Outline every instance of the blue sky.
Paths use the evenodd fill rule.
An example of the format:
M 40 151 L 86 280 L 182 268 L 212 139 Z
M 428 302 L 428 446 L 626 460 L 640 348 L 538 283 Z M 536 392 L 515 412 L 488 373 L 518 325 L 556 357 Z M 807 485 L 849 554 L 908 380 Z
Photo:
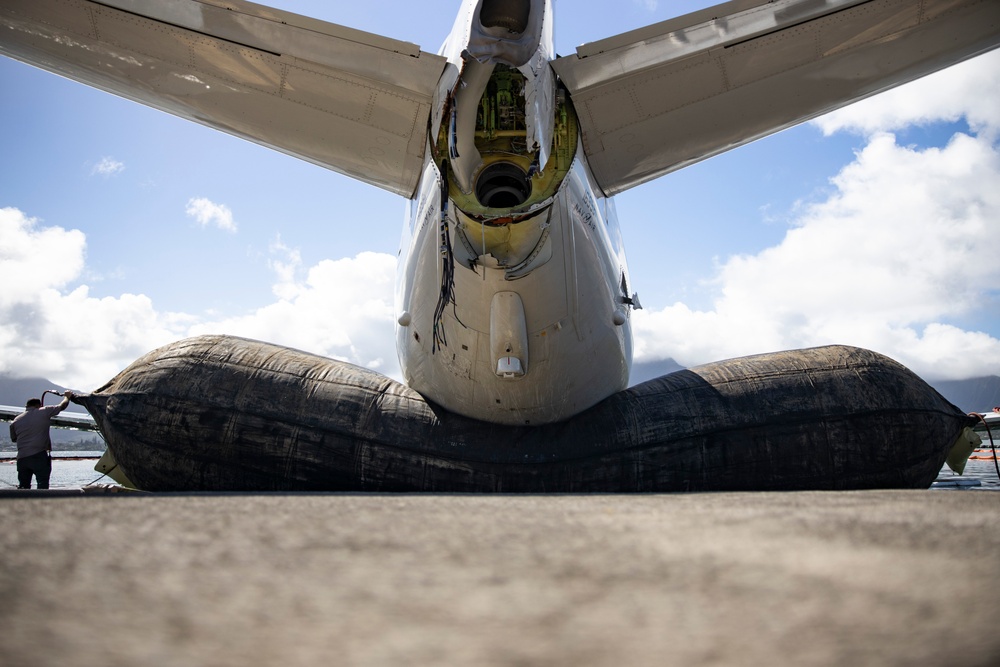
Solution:
M 1 58 L 0 133 L 0 373 L 42 377 L 83 390 L 94 389 L 146 351 L 184 336 L 231 332 L 348 360 L 398 377 L 393 334 L 392 278 L 406 201 L 314 166 Z M 955 379 L 1000 373 L 1000 143 L 1000 57 L 994 53 L 643 185 L 617 197 L 632 277 L 644 307 L 635 317 L 637 362 L 671 357 L 686 366 L 752 353 L 833 343 L 867 346 L 901 361 L 928 379 Z M 287 0 L 265 4 L 419 44 L 425 51 L 437 51 L 453 22 L 457 1 L 335 3 Z M 567 54 L 578 45 L 707 6 L 711 2 L 604 1 L 557 2 L 556 48 Z

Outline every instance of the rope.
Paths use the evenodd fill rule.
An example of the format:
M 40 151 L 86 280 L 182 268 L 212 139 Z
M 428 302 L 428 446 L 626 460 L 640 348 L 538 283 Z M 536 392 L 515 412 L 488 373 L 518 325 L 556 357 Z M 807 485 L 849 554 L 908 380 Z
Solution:
M 41 396 L 40 401 L 44 406 L 45 395 L 50 393 L 61 397 L 65 394 L 56 390 L 44 390 Z
M 108 475 L 109 472 L 118 466 L 116 465 L 91 482 L 83 486 L 86 487 L 91 486 L 99 481 Z
M 83 486 L 86 487 L 95 484 L 103 478 L 108 476 L 110 472 L 117 468 L 119 464 L 115 463 L 113 466 L 106 471 L 100 476 L 91 482 Z

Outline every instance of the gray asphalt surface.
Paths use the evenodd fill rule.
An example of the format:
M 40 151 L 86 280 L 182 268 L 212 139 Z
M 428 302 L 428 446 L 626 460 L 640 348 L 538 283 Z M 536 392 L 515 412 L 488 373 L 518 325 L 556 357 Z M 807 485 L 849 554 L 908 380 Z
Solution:
M 986 492 L 878 491 L 874 492 L 581 496 L 319 495 L 211 495 L 0 498 L 0 629 L 0 665 L 775 665 L 1000 665 L 1000 494 Z

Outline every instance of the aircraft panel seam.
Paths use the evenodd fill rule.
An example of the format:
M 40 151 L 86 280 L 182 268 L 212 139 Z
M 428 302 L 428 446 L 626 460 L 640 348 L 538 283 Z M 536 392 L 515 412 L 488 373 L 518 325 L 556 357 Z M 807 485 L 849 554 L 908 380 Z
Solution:
M 128 15 L 146 22 L 156 24 L 202 36 L 216 41 L 225 42 L 241 47 L 269 54 L 278 58 L 283 54 L 249 44 L 240 42 L 213 34 L 197 30 L 187 26 L 179 25 L 159 19 L 153 18 L 131 11 L 99 2 L 95 0 L 86 0 L 90 3 L 97 6 L 90 10 L 93 12 L 100 12 L 102 8 L 110 13 L 119 13 Z

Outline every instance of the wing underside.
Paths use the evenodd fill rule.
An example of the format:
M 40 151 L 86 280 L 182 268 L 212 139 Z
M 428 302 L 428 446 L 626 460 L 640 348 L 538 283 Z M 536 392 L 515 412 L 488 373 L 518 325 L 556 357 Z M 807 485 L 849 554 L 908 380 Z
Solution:
M 81 82 L 295 156 L 407 197 L 414 191 L 422 165 L 431 100 L 446 60 L 409 44 L 237 0 L 103 0 L 0 0 L 0 53 Z
M 605 194 L 612 195 L 659 176 L 1000 46 L 1000 3 L 995 0 L 772 0 L 738 0 L 579 48 L 576 54 L 555 60 L 553 66 L 569 90 L 583 128 L 584 148 L 595 177 Z

